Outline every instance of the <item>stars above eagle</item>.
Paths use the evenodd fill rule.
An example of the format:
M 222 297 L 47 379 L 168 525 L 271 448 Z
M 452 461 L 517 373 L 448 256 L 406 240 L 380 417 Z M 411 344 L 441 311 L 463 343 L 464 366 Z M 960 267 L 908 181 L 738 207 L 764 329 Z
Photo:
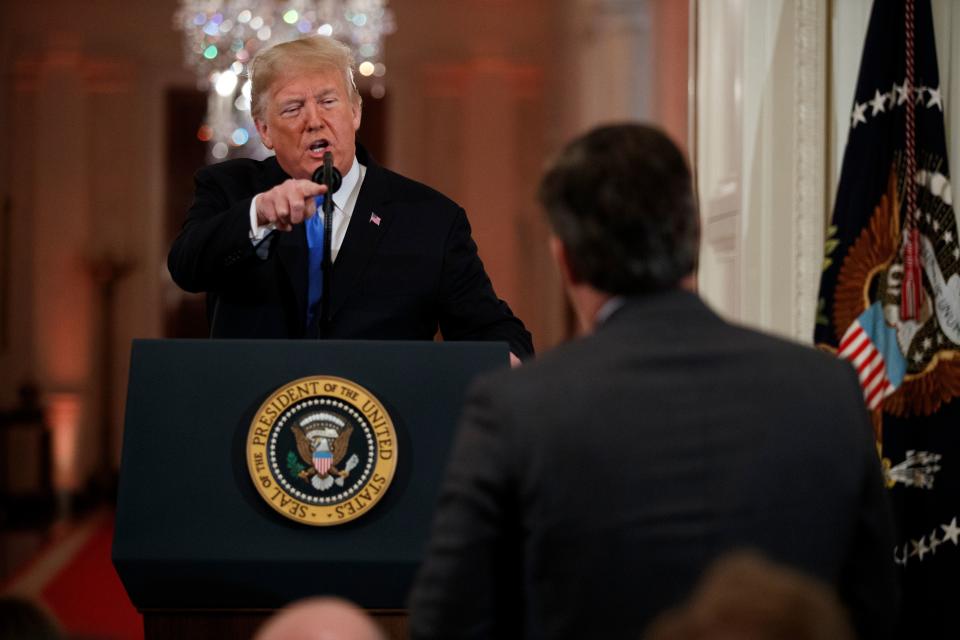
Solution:
M 877 117 L 881 114 L 891 111 L 896 107 L 904 105 L 911 96 L 916 104 L 928 108 L 936 108 L 943 112 L 941 88 L 924 86 L 911 87 L 909 81 L 905 80 L 901 84 L 894 83 L 890 92 L 882 92 L 875 88 L 873 98 L 860 102 L 855 101 L 851 115 L 851 128 L 855 129 L 861 124 L 868 124 L 868 118 Z

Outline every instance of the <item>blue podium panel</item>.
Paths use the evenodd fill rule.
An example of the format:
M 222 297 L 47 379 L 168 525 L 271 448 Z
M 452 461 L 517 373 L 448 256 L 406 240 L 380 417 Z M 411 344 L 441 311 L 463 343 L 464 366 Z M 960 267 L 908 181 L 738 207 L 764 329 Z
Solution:
M 506 343 L 446 343 L 379 341 L 251 341 L 137 340 L 133 345 L 121 466 L 113 560 L 132 602 L 141 609 L 275 608 L 307 595 L 340 595 L 371 609 L 401 608 L 425 546 L 452 436 L 468 385 L 478 373 L 509 365 Z M 361 517 L 337 526 L 314 527 L 283 517 L 258 493 L 247 467 L 247 436 L 258 409 L 279 387 L 308 376 L 337 376 L 370 390 L 391 416 L 397 434 L 395 475 L 383 498 Z

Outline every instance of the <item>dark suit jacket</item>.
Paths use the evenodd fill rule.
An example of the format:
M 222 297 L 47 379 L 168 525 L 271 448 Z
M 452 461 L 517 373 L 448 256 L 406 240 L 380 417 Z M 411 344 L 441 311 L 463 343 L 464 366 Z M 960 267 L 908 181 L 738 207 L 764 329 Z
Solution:
M 329 338 L 432 339 L 438 328 L 447 340 L 495 340 L 508 342 L 513 353 L 522 357 L 533 353 L 530 335 L 504 302 L 498 299 L 480 260 L 464 210 L 437 191 L 378 166 L 359 146 L 357 156 L 367 170 L 332 276 L 331 323 Z M 270 247 L 261 258 L 249 240 L 249 209 L 252 197 L 290 178 L 273 157 L 263 161 L 237 159 L 202 168 L 196 175 L 196 197 L 169 254 L 168 267 L 175 282 L 189 292 L 207 292 L 211 338 L 301 338 L 311 333 L 305 328 L 308 257 L 304 225 L 297 225 L 290 233 L 274 232 L 265 241 Z M 380 217 L 379 225 L 370 221 L 373 213 Z
M 856 377 L 850 365 L 822 353 L 723 322 L 693 294 L 677 291 L 631 299 L 590 337 L 570 343 L 517 370 L 482 379 L 471 392 L 453 448 L 428 551 L 410 599 L 412 638 L 637 638 L 655 614 L 685 598 L 705 567 L 726 550 L 749 546 L 836 586 L 864 639 L 885 637 L 896 606 L 892 524 L 869 422 Z

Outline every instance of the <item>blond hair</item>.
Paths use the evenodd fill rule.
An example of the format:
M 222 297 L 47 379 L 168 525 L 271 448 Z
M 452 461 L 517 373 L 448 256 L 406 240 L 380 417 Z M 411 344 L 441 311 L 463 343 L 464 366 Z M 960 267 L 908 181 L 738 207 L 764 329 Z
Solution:
M 291 71 L 314 70 L 328 68 L 334 68 L 342 73 L 349 98 L 359 106 L 361 100 L 354 77 L 354 57 L 348 46 L 328 36 L 313 36 L 279 44 L 262 51 L 255 57 L 250 67 L 252 85 L 251 90 L 251 111 L 255 119 L 261 118 L 266 105 L 267 97 L 274 82 L 282 75 Z

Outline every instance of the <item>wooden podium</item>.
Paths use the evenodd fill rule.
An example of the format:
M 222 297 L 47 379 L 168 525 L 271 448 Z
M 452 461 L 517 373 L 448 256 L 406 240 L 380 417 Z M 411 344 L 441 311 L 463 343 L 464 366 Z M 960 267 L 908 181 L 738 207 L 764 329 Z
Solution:
M 146 640 L 169 638 L 248 637 L 274 611 L 299 598 L 318 595 L 343 596 L 371 612 L 394 639 L 406 637 L 405 600 L 425 546 L 455 424 L 469 383 L 478 373 L 509 365 L 508 346 L 503 343 L 452 343 L 352 341 L 243 341 L 141 340 L 133 344 L 112 560 L 133 604 L 144 614 Z M 359 518 L 336 526 L 313 526 L 284 517 L 260 494 L 248 470 L 247 449 L 251 426 L 265 400 L 289 382 L 312 376 L 335 376 L 369 389 L 391 416 L 396 434 L 394 478 L 380 500 Z M 363 434 L 347 434 L 351 442 Z

